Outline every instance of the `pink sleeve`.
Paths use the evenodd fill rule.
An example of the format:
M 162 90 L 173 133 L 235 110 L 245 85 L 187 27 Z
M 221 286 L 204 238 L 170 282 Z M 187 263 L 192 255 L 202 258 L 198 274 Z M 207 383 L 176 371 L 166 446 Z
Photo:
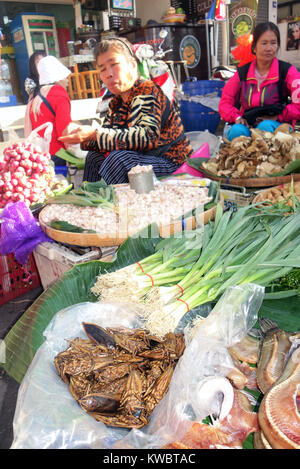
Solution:
M 290 122 L 295 121 L 300 119 L 300 74 L 294 66 L 291 66 L 288 72 L 285 80 L 292 102 L 286 106 L 282 113 L 278 117 L 279 122 Z
M 236 96 L 239 94 L 240 88 L 240 82 L 238 72 L 236 72 L 232 78 L 225 84 L 219 104 L 219 112 L 222 119 L 227 122 L 232 123 L 240 116 L 243 115 L 241 111 L 235 107 Z

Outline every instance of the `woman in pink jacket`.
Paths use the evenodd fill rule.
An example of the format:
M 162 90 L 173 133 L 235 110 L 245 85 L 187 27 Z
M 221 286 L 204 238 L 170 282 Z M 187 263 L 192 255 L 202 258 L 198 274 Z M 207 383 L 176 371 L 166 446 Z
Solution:
M 252 53 L 256 55 L 255 60 L 239 68 L 232 78 L 224 86 L 219 106 L 219 111 L 221 118 L 232 125 L 227 136 L 229 140 L 241 135 L 250 135 L 249 127 L 255 127 L 272 132 L 282 123 L 289 123 L 293 128 L 300 115 L 300 75 L 295 66 L 279 60 L 275 57 L 280 47 L 280 34 L 277 25 L 271 22 L 257 24 L 253 34 Z

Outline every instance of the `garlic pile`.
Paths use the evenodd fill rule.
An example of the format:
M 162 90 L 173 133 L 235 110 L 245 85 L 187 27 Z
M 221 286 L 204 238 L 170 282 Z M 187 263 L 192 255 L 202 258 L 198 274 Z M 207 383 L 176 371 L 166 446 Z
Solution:
M 257 129 L 251 129 L 251 137 L 242 136 L 235 138 L 230 142 L 226 139 L 224 144 L 220 148 L 218 154 L 207 162 L 203 163 L 203 166 L 207 171 L 220 177 L 242 178 L 259 177 L 264 177 L 282 171 L 293 161 L 300 158 L 300 137 L 299 133 L 289 133 L 289 124 L 281 124 L 273 133 L 264 131 Z
M 132 168 L 131 169 L 128 173 L 128 175 L 132 175 L 141 174 L 153 171 L 153 169 L 152 165 L 137 165 Z
M 127 185 L 123 184 L 115 188 L 117 200 L 117 208 L 116 212 L 99 207 L 84 207 L 67 204 L 50 204 L 45 207 L 40 215 L 41 222 L 48 224 L 53 220 L 65 221 L 80 227 L 102 233 L 127 233 L 131 236 L 153 222 L 159 225 L 167 225 L 192 210 L 199 207 L 203 208 L 203 205 L 212 199 L 208 196 L 208 188 L 202 187 L 175 186 L 166 184 L 160 184 L 152 191 L 146 194 L 138 194 Z

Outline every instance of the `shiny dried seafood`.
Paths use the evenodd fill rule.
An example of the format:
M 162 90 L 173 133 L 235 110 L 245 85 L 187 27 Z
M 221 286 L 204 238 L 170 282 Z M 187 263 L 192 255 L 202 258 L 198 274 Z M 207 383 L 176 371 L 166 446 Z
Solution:
M 285 360 L 290 350 L 291 344 L 291 339 L 294 334 L 286 332 L 279 328 L 275 322 L 265 318 L 260 319 L 260 326 L 263 334 L 257 370 L 257 379 L 258 387 L 264 395 L 280 377 L 283 371 Z
M 258 360 L 259 346 L 259 342 L 256 338 L 246 335 L 241 341 L 229 347 L 229 351 L 231 355 L 242 362 L 253 363 L 251 364 L 256 364 Z
M 299 348 L 295 348 L 289 356 L 287 363 L 281 376 L 263 398 L 258 412 L 259 424 L 264 436 L 271 447 L 275 449 L 300 449 L 300 416 L 299 412 L 300 382 L 300 359 Z
M 114 328 L 103 328 L 96 324 L 82 323 L 89 340 L 77 338 L 68 341 L 70 346 L 55 357 L 54 363 L 60 376 L 69 387 L 71 394 L 85 412 L 107 425 L 125 428 L 140 428 L 148 423 L 150 414 L 164 396 L 168 389 L 176 363 L 184 351 L 185 345 L 183 334 L 169 334 L 162 338 L 157 338 L 142 329 Z

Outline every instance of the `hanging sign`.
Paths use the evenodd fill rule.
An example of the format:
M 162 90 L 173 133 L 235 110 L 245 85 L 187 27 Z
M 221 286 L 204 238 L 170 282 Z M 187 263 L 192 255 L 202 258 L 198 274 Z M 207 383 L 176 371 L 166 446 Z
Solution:
M 233 3 L 229 5 L 229 23 L 230 37 L 229 41 L 230 45 L 230 52 L 237 46 L 237 39 L 241 36 L 252 34 L 256 24 L 257 12 L 258 0 L 241 0 L 241 1 Z
M 181 60 L 186 62 L 187 68 L 192 68 L 196 67 L 199 63 L 201 56 L 201 48 L 200 44 L 198 40 L 195 36 L 191 35 L 185 35 L 182 40 L 179 47 L 179 52 Z

